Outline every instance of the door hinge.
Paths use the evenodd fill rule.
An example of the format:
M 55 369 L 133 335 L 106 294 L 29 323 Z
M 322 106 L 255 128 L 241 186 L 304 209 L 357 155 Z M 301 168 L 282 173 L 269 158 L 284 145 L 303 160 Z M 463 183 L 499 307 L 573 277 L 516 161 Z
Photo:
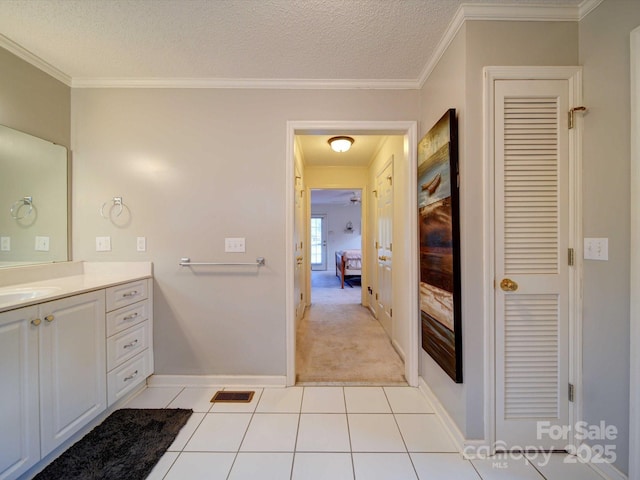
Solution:
M 393 186 L 391 185 L 393 185 L 392 175 L 389 175 L 386 177 L 389 183 L 389 185 Z
M 569 400 L 570 402 L 574 402 L 575 396 L 575 388 L 573 384 L 569 383 L 568 386 L 568 394 Z
M 569 266 L 573 266 L 575 262 L 575 252 L 573 248 L 568 248 L 568 264 Z
M 586 111 L 586 107 L 582 106 L 578 107 L 574 107 L 569 110 L 568 121 L 568 128 L 573 130 L 574 126 L 574 112 L 578 111 L 582 112 Z
M 377 241 L 375 243 L 375 249 L 377 250 L 379 247 L 379 245 Z
M 302 302 L 303 298 L 303 293 L 300 293 L 300 299 Z
M 375 299 L 378 300 L 378 293 L 375 294 Z
M 394 310 L 390 309 L 390 317 L 393 317 L 393 311 Z
M 377 198 L 378 194 L 377 196 L 377 190 L 373 190 L 372 192 L 375 197 Z
M 389 250 L 390 251 L 392 251 L 392 243 L 390 243 Z

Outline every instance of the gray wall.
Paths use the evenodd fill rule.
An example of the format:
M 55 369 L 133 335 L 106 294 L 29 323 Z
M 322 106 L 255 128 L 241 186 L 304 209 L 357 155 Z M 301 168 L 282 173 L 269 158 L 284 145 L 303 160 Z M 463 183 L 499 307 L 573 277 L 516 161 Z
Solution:
M 596 424 L 602 420 L 618 428 L 619 435 L 616 441 L 617 467 L 624 472 L 628 472 L 629 398 L 629 282 L 630 246 L 629 242 L 630 194 L 629 176 L 630 168 L 630 32 L 640 24 L 640 6 L 636 0 L 606 0 L 580 23 L 580 63 L 584 69 L 584 103 L 589 109 L 584 118 L 583 161 L 583 228 L 585 237 L 609 237 L 609 262 L 584 261 L 583 345 L 584 419 L 590 423 Z
M 418 117 L 418 91 L 367 90 L 358 91 L 175 89 L 76 89 L 72 94 L 74 167 L 73 238 L 74 258 L 89 260 L 150 260 L 154 262 L 155 336 L 156 373 L 165 374 L 285 375 L 285 241 L 285 200 L 286 120 L 410 120 Z M 268 265 L 255 274 L 255 270 L 188 269 L 177 266 L 182 256 L 204 261 L 251 261 L 258 256 L 265 256 Z M 96 209 L 112 196 L 122 196 L 131 214 L 112 222 L 99 217 Z M 224 254 L 224 236 L 246 236 L 247 254 Z M 95 235 L 112 236 L 112 252 L 95 252 Z M 135 236 L 147 236 L 148 252 L 139 254 L 135 249 Z
M 8 126 L 15 129 L 67 147 L 70 147 L 70 102 L 71 88 L 4 49 L 0 48 L 0 106 L 0 124 Z
M 311 204 L 311 214 L 326 214 L 327 228 L 327 270 L 331 271 L 335 271 L 335 252 L 340 250 L 351 249 L 362 249 L 362 243 L 361 214 L 362 207 L 361 203 L 353 205 L 343 205 Z M 345 231 L 346 225 L 350 220 L 354 228 L 350 234 Z
M 461 180 L 461 235 L 463 352 L 464 384 L 458 385 L 452 382 L 429 356 L 421 352 L 420 372 L 450 413 L 467 439 L 484 439 L 484 333 L 483 322 L 484 300 L 484 257 L 483 230 L 484 226 L 483 205 L 483 166 L 482 162 L 483 142 L 483 67 L 488 66 L 546 65 L 576 65 L 578 61 L 578 26 L 576 22 L 536 22 L 468 21 L 462 28 L 421 90 L 421 114 L 420 137 L 424 134 L 448 108 L 456 107 L 459 124 L 459 153 Z

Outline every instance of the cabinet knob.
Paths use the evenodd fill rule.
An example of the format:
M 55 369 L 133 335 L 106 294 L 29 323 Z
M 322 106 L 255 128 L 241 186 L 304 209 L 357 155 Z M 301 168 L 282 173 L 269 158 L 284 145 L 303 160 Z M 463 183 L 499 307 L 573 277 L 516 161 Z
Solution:
M 41 323 L 41 319 L 37 318 L 36 318 L 31 321 L 31 324 L 35 326 L 39 326 Z
M 54 319 L 55 318 L 54 315 L 48 315 L 43 318 L 48 322 L 51 323 Z

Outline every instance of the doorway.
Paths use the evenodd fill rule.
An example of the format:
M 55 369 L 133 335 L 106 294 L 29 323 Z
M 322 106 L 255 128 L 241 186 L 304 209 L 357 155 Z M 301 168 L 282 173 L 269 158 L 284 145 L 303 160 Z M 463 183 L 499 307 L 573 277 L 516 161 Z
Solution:
M 312 214 L 310 221 L 310 255 L 311 271 L 327 271 L 327 214 Z M 312 200 L 312 209 L 313 207 L 313 198 Z
M 416 218 L 416 164 L 417 126 L 415 122 L 287 122 L 287 219 L 286 238 L 293 238 L 294 228 L 293 213 L 294 197 L 293 193 L 297 135 L 338 135 L 347 133 L 351 135 L 395 135 L 401 138 L 401 151 L 395 167 L 400 174 L 395 207 L 405 220 L 401 222 L 403 226 L 403 238 L 407 239 L 396 250 L 398 260 L 394 265 L 394 273 L 399 281 L 393 283 L 392 299 L 396 308 L 393 314 L 400 324 L 398 345 L 402 348 L 404 359 L 404 375 L 409 385 L 418 386 L 418 324 L 417 311 L 413 306 L 417 305 L 417 269 L 416 224 L 408 219 Z M 294 385 L 296 378 L 295 372 L 296 332 L 294 318 L 294 293 L 295 289 L 293 272 L 296 256 L 292 241 L 287 243 L 287 385 Z M 364 205 L 371 200 L 372 188 L 365 183 L 360 186 L 363 193 L 363 211 L 369 212 Z M 342 183 L 344 179 L 329 185 L 325 182 L 318 185 L 324 188 L 352 188 L 354 183 Z M 375 252 L 373 242 L 364 242 L 362 248 L 363 259 Z M 363 282 L 365 282 L 366 274 L 374 269 L 363 265 Z M 309 194 L 314 185 L 305 179 L 306 190 Z M 321 179 L 323 172 L 317 172 L 316 179 Z M 367 217 L 363 214 L 363 229 Z M 366 292 L 367 283 L 363 283 L 364 288 Z

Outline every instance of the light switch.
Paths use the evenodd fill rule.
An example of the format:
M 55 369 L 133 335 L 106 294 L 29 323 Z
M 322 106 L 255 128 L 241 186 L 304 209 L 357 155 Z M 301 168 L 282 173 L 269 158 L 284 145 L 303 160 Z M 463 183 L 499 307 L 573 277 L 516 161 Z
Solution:
M 35 250 L 38 251 L 49 251 L 49 242 L 50 238 L 47 236 L 36 236 L 35 239 Z
M 1 237 L 0 238 L 0 251 L 10 251 L 11 249 L 11 237 L 7 236 L 3 236 Z
M 244 253 L 245 251 L 245 237 L 239 237 L 241 238 L 235 237 L 237 238 L 225 238 L 225 252 L 229 252 Z
M 137 237 L 136 243 L 137 249 L 138 252 L 142 252 L 146 251 L 146 237 Z
M 608 238 L 584 238 L 584 259 L 595 260 L 608 261 Z
M 105 236 L 101 237 L 96 237 L 96 251 L 111 251 L 111 240 L 109 236 Z

